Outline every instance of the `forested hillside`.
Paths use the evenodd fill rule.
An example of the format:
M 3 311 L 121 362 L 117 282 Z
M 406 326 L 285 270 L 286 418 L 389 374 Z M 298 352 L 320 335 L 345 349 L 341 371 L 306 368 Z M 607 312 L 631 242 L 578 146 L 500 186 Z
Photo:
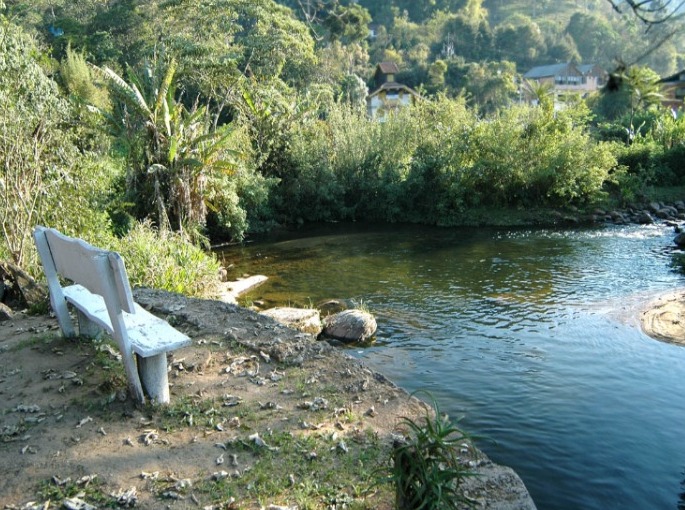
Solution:
M 684 185 L 684 119 L 661 107 L 657 78 L 685 67 L 682 33 L 676 21 L 646 27 L 629 8 L 617 13 L 609 0 L 560 1 L 450 0 L 411 1 L 261 0 L 31 0 L 0 0 L 0 148 L 3 234 L 0 256 L 26 266 L 35 258 L 29 232 L 39 222 L 128 252 L 133 278 L 145 279 L 151 256 L 164 247 L 155 264 L 185 265 L 208 276 L 217 269 L 214 260 L 204 264 L 199 246 L 233 239 L 280 224 L 341 220 L 406 221 L 453 226 L 487 219 L 490 210 L 590 207 L 604 200 L 623 203 L 640 198 L 651 185 Z M 565 110 L 556 111 L 548 89 L 522 80 L 529 67 L 560 62 L 594 63 L 614 72 L 612 88 L 585 98 L 571 96 Z M 415 105 L 379 122 L 367 117 L 366 102 L 377 63 L 391 61 L 400 69 L 396 78 L 421 94 Z M 202 276 L 167 270 L 154 285 L 201 293 Z
M 645 27 L 635 16 L 619 14 L 607 0 L 514 1 L 500 0 L 438 0 L 419 2 L 404 0 L 385 1 L 361 0 L 342 7 L 333 0 L 282 0 L 325 38 L 326 28 L 334 24 L 368 22 L 376 34 L 368 42 L 369 62 L 373 64 L 383 60 L 392 60 L 401 65 L 403 80 L 415 87 L 422 85 L 429 90 L 447 88 L 454 92 L 466 87 L 481 74 L 489 74 L 488 63 L 499 62 L 500 68 L 523 74 L 532 66 L 572 61 L 597 64 L 606 69 L 614 69 L 622 62 L 647 66 L 665 76 L 683 67 L 682 55 L 685 35 L 680 31 L 666 39 L 670 29 L 653 28 L 646 32 Z M 515 64 L 514 68 L 503 64 Z

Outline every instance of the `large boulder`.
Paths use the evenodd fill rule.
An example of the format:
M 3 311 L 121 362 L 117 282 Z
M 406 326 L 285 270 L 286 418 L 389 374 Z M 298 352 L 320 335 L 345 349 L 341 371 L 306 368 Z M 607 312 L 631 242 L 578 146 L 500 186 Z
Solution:
M 337 339 L 344 342 L 362 342 L 368 339 L 374 335 L 377 328 L 377 324 L 375 318 L 367 312 L 355 309 L 356 310 L 348 310 L 329 316 L 324 319 L 324 327 L 323 332 L 326 336 Z
M 609 214 L 613 222 L 619 224 L 623 224 L 627 223 L 627 220 L 625 216 L 622 212 L 613 210 Z
M 0 303 L 0 322 L 12 319 L 14 315 L 12 310 L 8 306 L 1 302 Z
M 652 201 L 654 202 L 650 202 L 647 207 L 649 211 L 653 213 L 657 213 L 662 207 L 660 203 L 656 202 Z
M 674 241 L 677 246 L 681 248 L 685 248 L 685 233 L 680 233 L 675 237 Z
M 636 222 L 639 224 L 647 225 L 648 224 L 652 224 L 654 223 L 654 219 L 649 212 L 645 211 L 642 211 L 637 214 L 636 218 Z
M 671 219 L 677 216 L 678 212 L 675 208 L 666 206 L 659 210 L 654 213 L 658 218 L 663 219 Z
M 302 332 L 311 334 L 317 336 L 321 333 L 322 329 L 320 314 L 318 310 L 314 309 L 305 309 L 286 307 L 279 307 L 266 310 L 260 313 L 273 319 L 282 325 L 296 329 Z
M 40 284 L 21 268 L 8 261 L 0 261 L 0 282 L 3 282 L 3 302 L 12 308 L 16 309 L 20 309 L 39 305 L 46 302 L 48 295 L 46 286 Z

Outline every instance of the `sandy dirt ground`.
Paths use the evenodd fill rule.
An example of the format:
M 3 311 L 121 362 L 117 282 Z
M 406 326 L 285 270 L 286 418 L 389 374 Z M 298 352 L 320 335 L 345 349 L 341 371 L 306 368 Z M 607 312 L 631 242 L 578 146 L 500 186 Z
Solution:
M 273 434 L 286 430 L 293 435 L 312 434 L 333 442 L 331 447 L 349 444 L 349 456 L 365 449 L 369 436 L 388 449 L 401 430 L 401 417 L 423 417 L 428 406 L 336 347 L 280 325 L 249 310 L 221 302 L 197 300 L 143 289 L 134 292 L 136 300 L 191 336 L 194 345 L 169 355 L 172 413 L 153 405 L 137 406 L 128 398 L 117 353 L 107 341 L 95 342 L 88 339 L 62 339 L 55 318 L 22 314 L 0 325 L 0 508 L 73 508 L 63 501 L 49 499 L 66 487 L 83 487 L 79 499 L 96 507 L 177 508 L 298 508 L 289 502 L 257 500 L 232 501 L 205 488 L 216 472 L 238 474 L 252 468 L 261 459 L 242 448 L 232 450 L 233 443 L 253 441 L 255 432 L 268 443 Z M 480 476 L 473 478 L 466 489 L 479 508 L 524 509 L 535 508 L 519 478 L 512 470 L 492 463 L 473 449 L 468 455 Z M 351 508 L 393 508 L 393 501 L 386 494 L 364 494 L 364 503 Z M 88 502 L 90 486 L 107 501 Z M 306 483 L 298 477 L 292 476 L 293 483 Z M 279 474 L 279 465 L 273 465 L 274 477 Z M 311 508 L 337 508 L 333 505 Z

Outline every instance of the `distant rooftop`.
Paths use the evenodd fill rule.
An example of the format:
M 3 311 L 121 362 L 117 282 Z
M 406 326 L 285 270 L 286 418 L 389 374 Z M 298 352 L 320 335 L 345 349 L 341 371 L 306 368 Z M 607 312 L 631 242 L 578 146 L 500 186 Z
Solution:
M 537 79 L 550 77 L 567 75 L 571 72 L 578 72 L 584 75 L 587 75 L 593 73 L 597 67 L 595 64 L 581 64 L 577 65 L 570 63 L 562 63 L 560 64 L 556 64 L 534 67 L 524 74 L 524 78 L 531 79 Z
M 399 72 L 399 69 L 396 63 L 387 61 L 386 62 L 382 62 L 378 64 L 378 67 L 382 73 L 387 74 L 395 74 Z
M 556 64 L 543 66 L 534 67 L 524 74 L 524 78 L 530 78 L 534 79 L 541 78 L 566 74 L 571 64 L 567 63 L 560 64 Z

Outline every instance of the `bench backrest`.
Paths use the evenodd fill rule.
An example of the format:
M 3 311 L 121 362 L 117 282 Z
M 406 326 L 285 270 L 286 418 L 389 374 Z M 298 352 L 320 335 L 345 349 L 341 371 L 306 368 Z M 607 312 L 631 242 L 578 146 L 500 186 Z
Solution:
M 75 336 L 75 331 L 71 321 L 64 294 L 59 279 L 60 275 L 88 289 L 91 293 L 100 295 L 104 300 L 112 328 L 112 334 L 121 352 L 131 391 L 138 401 L 144 402 L 144 397 L 122 312 L 135 313 L 135 307 L 130 286 L 122 257 L 117 253 L 97 248 L 81 240 L 66 236 L 54 229 L 37 226 L 34 231 L 34 237 L 48 283 L 51 304 L 63 333 L 67 337 Z
M 38 226 L 35 230 L 34 235 L 41 256 L 48 280 L 59 275 L 83 286 L 93 293 L 100 295 L 104 298 L 108 308 L 113 307 L 116 311 L 121 310 L 131 313 L 135 312 L 131 290 L 123 260 L 118 253 L 97 248 L 80 239 L 68 237 L 53 229 Z M 48 274 L 52 268 L 56 275 Z

